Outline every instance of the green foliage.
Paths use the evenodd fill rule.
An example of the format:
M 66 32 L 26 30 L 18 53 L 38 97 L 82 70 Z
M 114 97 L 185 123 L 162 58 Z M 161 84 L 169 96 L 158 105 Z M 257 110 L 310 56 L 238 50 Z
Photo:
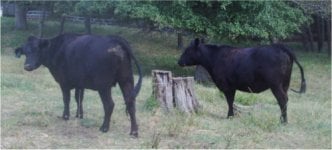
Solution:
M 235 102 L 239 103 L 243 105 L 252 105 L 256 103 L 257 101 L 257 96 L 252 93 L 239 93 L 239 91 L 236 95 L 235 100 Z
M 308 16 L 305 16 L 303 12 L 298 5 L 293 6 L 293 3 L 285 1 L 225 1 L 73 1 L 55 2 L 55 13 L 67 13 L 86 16 L 97 17 L 110 17 L 129 22 L 134 21 L 140 21 L 150 26 L 162 28 L 163 27 L 175 28 L 178 32 L 189 31 L 198 35 L 207 35 L 213 38 L 236 40 L 251 40 L 253 39 L 266 41 L 272 39 L 284 39 L 293 33 L 298 31 L 300 26 L 308 21 Z
M 79 14 L 86 16 L 94 17 L 103 16 L 107 15 L 107 11 L 110 6 L 107 4 L 109 4 L 108 2 L 100 1 L 81 1 L 75 4 L 75 9 L 74 9 L 76 14 L 81 15 Z
M 94 127 L 98 127 L 99 126 L 96 122 L 96 120 L 87 118 L 82 118 L 84 119 L 80 119 L 80 124 L 85 127 L 88 128 Z
M 81 0 L 83 1 L 60 1 L 54 2 L 54 13 L 59 16 L 60 15 L 64 14 L 73 15 L 83 16 L 98 17 L 110 17 L 109 11 L 112 10 L 111 7 L 112 2 L 106 1 L 87 1 Z
M 60 2 L 55 2 L 54 5 L 54 13 L 59 16 L 62 16 L 60 15 L 65 14 L 72 15 L 73 11 L 73 7 L 74 8 L 76 3 L 78 2 L 76 1 L 62 1 Z
M 257 112 L 259 113 L 250 114 L 245 118 L 247 119 L 241 119 L 242 123 L 249 126 L 253 126 L 260 129 L 265 132 L 271 132 L 277 130 L 280 125 L 281 125 L 277 117 L 271 117 L 271 115 L 263 112 Z
M 153 97 L 153 95 L 152 95 L 145 101 L 144 105 L 144 109 L 149 111 L 153 111 L 154 109 L 159 107 L 159 105 L 158 100 Z
M 305 11 L 306 14 L 315 14 L 321 16 L 323 18 L 327 19 L 331 18 L 331 2 L 330 0 L 312 1 L 307 1 L 295 0 L 294 3 L 295 3 L 301 8 Z
M 201 1 L 146 1 L 142 2 L 132 1 L 119 1 L 115 3 L 115 14 L 119 16 L 135 19 L 141 19 L 151 21 L 159 27 L 171 27 L 180 31 L 185 30 L 193 32 L 197 34 L 205 34 L 212 37 L 221 39 L 225 38 L 234 40 L 253 39 L 268 40 L 274 38 L 281 39 L 285 38 L 294 32 L 298 31 L 300 26 L 308 20 L 308 19 L 299 8 L 293 7 L 287 2 L 283 1 Z

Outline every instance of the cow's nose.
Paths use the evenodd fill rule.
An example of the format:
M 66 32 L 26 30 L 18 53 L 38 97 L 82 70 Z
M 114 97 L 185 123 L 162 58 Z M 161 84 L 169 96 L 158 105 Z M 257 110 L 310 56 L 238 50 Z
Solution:
M 25 63 L 24 68 L 26 71 L 30 71 L 34 69 L 33 68 L 30 64 L 26 64 Z

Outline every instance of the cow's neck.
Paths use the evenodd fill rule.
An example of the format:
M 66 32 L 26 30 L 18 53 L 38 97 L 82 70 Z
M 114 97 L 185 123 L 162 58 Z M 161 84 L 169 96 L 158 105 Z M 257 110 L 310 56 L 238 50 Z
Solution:
M 56 66 L 55 60 L 58 58 L 56 58 L 59 52 L 59 43 L 58 45 L 57 40 L 55 37 L 54 39 L 50 39 L 50 43 L 49 47 L 44 50 L 42 54 L 42 64 L 46 67 L 50 69 L 55 68 Z
M 202 55 L 203 55 L 201 59 L 200 65 L 204 67 L 209 73 L 211 75 L 212 75 L 213 65 L 215 60 L 215 56 L 217 55 L 214 54 L 215 52 L 207 47 L 204 46 L 202 49 L 203 49 L 202 51 Z

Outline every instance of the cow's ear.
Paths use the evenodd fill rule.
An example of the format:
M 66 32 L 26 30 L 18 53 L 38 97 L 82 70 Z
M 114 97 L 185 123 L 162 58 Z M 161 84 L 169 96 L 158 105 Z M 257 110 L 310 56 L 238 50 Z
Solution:
M 48 47 L 50 43 L 49 40 L 45 39 L 41 39 L 40 41 L 39 39 L 39 45 L 38 45 L 40 49 Z
M 194 45 L 197 47 L 200 43 L 199 37 L 198 39 L 197 37 L 194 41 Z
M 15 56 L 18 58 L 20 58 L 21 54 L 22 54 L 23 50 L 20 46 L 19 48 L 16 48 L 15 51 Z

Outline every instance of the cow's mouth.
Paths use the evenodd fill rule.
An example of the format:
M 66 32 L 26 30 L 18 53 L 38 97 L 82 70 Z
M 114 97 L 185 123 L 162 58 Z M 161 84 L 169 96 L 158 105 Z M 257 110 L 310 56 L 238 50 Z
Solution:
M 24 69 L 27 71 L 31 71 L 35 69 L 36 68 L 31 65 L 27 64 L 24 66 Z

